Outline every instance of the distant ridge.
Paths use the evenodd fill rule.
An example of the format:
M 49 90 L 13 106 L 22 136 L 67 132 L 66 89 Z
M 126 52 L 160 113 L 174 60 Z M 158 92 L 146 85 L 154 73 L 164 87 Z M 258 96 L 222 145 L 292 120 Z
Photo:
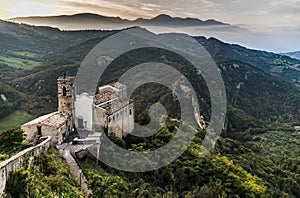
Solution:
M 294 52 L 282 53 L 282 54 L 290 57 L 296 59 L 300 60 L 300 51 L 298 51 Z
M 88 13 L 79 13 L 81 14 L 70 15 L 48 16 L 42 16 L 20 17 L 8 19 L 8 21 L 19 23 L 23 23 L 32 25 L 56 27 L 62 29 L 74 30 L 83 29 L 113 29 L 124 28 L 134 26 L 151 26 L 174 27 L 209 27 L 213 26 L 228 27 L 236 27 L 229 24 L 217 21 L 213 19 L 205 20 L 205 21 L 195 18 L 188 18 L 172 17 L 166 14 L 162 14 L 150 19 L 139 18 L 135 20 L 131 20 L 123 19 L 119 17 L 110 17 L 96 14 Z
M 199 26 L 218 25 L 230 25 L 225 23 L 224 23 L 211 19 L 204 21 L 201 20 L 196 18 L 189 18 L 172 17 L 168 15 L 162 14 L 151 19 L 147 19 L 139 18 L 132 22 L 135 22 L 139 24 L 148 25 L 159 25 L 163 24 L 163 25 L 182 26 Z

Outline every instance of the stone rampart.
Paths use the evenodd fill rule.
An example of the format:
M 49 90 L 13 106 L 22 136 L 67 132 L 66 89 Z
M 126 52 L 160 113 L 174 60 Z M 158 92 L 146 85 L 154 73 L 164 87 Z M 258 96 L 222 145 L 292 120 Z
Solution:
M 6 188 L 6 184 L 9 179 L 10 174 L 15 172 L 19 169 L 25 165 L 25 163 L 29 162 L 31 158 L 34 158 L 40 156 L 41 154 L 46 152 L 51 146 L 51 137 L 46 137 L 46 139 L 41 143 L 37 145 L 24 150 L 15 155 L 8 159 L 0 163 L 0 197 L 2 197 L 5 189 Z

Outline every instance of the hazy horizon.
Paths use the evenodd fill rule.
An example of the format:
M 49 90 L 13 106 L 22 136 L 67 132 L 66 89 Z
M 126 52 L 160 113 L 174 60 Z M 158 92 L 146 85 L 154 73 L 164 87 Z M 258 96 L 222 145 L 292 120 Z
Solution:
M 195 30 L 186 33 L 199 36 L 215 37 L 227 42 L 240 44 L 250 48 L 276 52 L 284 52 L 299 51 L 300 35 L 300 21 L 298 20 L 300 16 L 300 0 L 289 0 L 285 1 L 273 0 L 255 0 L 250 2 L 239 0 L 232 0 L 228 2 L 224 2 L 220 0 L 175 0 L 171 3 L 160 0 L 135 0 L 126 2 L 119 0 L 51 0 L 9 0 L 4 2 L 0 2 L 0 18 L 5 20 L 10 18 L 34 16 L 46 16 L 69 15 L 80 13 L 93 13 L 106 16 L 117 17 L 132 20 L 139 18 L 152 18 L 160 14 L 166 14 L 174 17 L 189 18 L 197 18 L 203 20 L 213 19 L 225 23 L 226 23 L 250 30 L 247 32 L 237 32 L 229 34 L 221 32 L 205 33 Z

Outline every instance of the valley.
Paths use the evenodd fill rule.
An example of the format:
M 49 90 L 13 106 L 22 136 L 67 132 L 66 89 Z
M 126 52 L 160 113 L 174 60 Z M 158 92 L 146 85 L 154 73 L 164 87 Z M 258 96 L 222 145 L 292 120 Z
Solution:
M 167 166 L 158 170 L 142 173 L 130 173 L 113 169 L 86 153 L 74 156 L 88 180 L 87 184 L 92 193 L 89 197 L 235 197 L 293 197 L 300 197 L 300 183 L 299 132 L 295 127 L 300 125 L 300 88 L 295 85 L 300 76 L 300 61 L 287 56 L 263 51 L 253 50 L 234 44 L 228 44 L 214 38 L 194 37 L 210 54 L 221 72 L 225 85 L 228 103 L 225 127 L 214 149 L 204 157 L 199 157 L 199 149 L 206 133 L 202 130 L 196 130 L 196 137 L 186 152 L 179 158 Z M 0 36 L 1 40 L 0 51 L 0 94 L 5 95 L 0 100 L 0 139 L 1 143 L 0 154 L 2 161 L 30 146 L 22 142 L 23 134 L 18 129 L 23 124 L 35 118 L 57 110 L 57 78 L 62 75 L 75 76 L 84 58 L 96 44 L 120 30 L 106 31 L 95 30 L 77 31 L 64 31 L 48 27 L 37 27 L 0 21 Z M 58 152 L 53 148 L 33 161 L 33 165 L 17 171 L 9 182 L 6 191 L 8 197 L 24 196 L 35 197 L 85 197 L 78 184 L 73 179 L 69 169 Z M 136 90 L 132 97 L 135 102 L 135 121 L 144 124 L 149 122 L 149 106 L 158 101 L 166 107 L 170 120 L 157 134 L 147 138 L 140 138 L 130 135 L 123 139 L 112 136 L 111 140 L 124 149 L 135 151 L 148 151 L 166 145 L 177 132 L 175 119 L 178 112 L 177 104 L 169 90 L 155 83 Z M 209 121 L 211 103 L 208 89 L 203 79 L 186 61 L 175 56 L 170 52 L 155 49 L 142 49 L 124 54 L 113 61 L 99 82 L 99 86 L 115 82 L 122 73 L 135 65 L 153 60 L 173 66 L 187 77 L 197 93 L 200 109 L 206 123 Z M 9 145 L 9 134 L 13 134 L 15 144 Z

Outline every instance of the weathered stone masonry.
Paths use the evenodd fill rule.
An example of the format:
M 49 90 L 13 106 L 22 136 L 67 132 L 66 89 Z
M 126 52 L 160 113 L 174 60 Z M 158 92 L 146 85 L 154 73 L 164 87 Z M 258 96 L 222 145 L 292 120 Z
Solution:
M 1 198 L 6 187 L 6 184 L 9 178 L 10 174 L 15 172 L 19 169 L 24 166 L 26 162 L 28 162 L 31 158 L 35 158 L 48 151 L 52 143 L 51 141 L 52 137 L 45 137 L 48 138 L 41 143 L 36 146 L 31 147 L 20 152 L 9 159 L 0 163 L 0 196 Z

